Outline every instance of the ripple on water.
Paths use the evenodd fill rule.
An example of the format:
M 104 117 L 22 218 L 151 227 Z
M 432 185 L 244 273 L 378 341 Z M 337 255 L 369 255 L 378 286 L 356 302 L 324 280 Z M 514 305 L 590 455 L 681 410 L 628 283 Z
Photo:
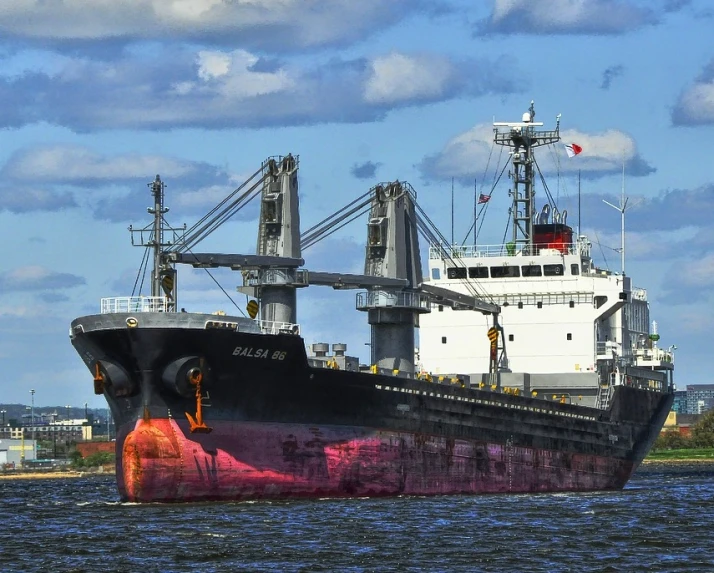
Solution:
M 534 573 L 627 571 L 714 572 L 714 549 L 709 537 L 714 515 L 711 492 L 714 487 L 714 465 L 702 466 L 687 469 L 651 468 L 637 473 L 625 490 L 619 492 L 427 497 L 185 504 L 139 504 L 119 502 L 113 477 L 0 483 L 3 508 L 7 520 L 0 532 L 0 561 L 4 571 L 70 571 L 80 572 L 141 571 L 147 573 L 250 571 L 439 572 L 478 572 L 501 571 Z

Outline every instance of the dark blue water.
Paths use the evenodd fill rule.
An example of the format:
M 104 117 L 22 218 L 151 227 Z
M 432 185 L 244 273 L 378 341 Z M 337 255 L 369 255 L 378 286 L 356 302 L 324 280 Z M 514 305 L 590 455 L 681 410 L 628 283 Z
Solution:
M 113 477 L 39 480 L 0 480 L 0 571 L 25 572 L 287 572 L 620 572 L 714 572 L 714 464 L 685 466 L 645 466 L 638 471 L 624 491 L 610 493 L 462 496 L 270 502 L 213 503 L 176 505 L 119 503 Z

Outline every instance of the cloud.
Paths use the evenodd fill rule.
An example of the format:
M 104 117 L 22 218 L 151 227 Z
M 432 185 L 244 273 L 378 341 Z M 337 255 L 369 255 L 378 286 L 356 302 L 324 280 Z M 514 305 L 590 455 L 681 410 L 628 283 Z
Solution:
M 667 279 L 663 280 L 663 297 L 669 305 L 679 305 L 690 304 L 694 302 L 705 302 L 714 291 L 711 279 L 714 269 L 714 254 L 709 253 L 697 258 L 681 258 L 671 264 L 664 275 Z M 676 285 L 670 278 L 675 276 L 677 277 Z M 700 313 L 708 315 L 710 313 Z
M 364 99 L 369 103 L 395 103 L 404 101 L 427 100 L 441 99 L 462 77 L 455 64 L 450 61 L 446 57 L 432 56 L 410 56 L 398 53 L 392 53 L 386 56 L 379 56 L 370 63 L 370 73 L 364 88 Z
M 629 196 L 629 206 L 626 210 L 626 223 L 628 228 L 644 231 L 656 229 L 662 232 L 688 228 L 696 228 L 704 231 L 713 229 L 711 212 L 714 212 L 714 183 L 694 189 L 674 189 L 664 191 L 654 197 Z M 588 193 L 582 195 L 582 205 L 583 213 L 587 213 L 587 221 L 599 221 L 599 226 L 612 231 L 619 230 L 620 218 L 616 211 L 603 203 L 604 199 L 615 205 L 619 205 L 620 197 L 613 194 L 594 194 Z M 707 238 L 700 234 L 696 240 L 683 239 L 683 243 L 678 247 L 681 251 L 699 252 L 712 242 L 714 236 Z
M 81 277 L 67 273 L 56 272 L 41 266 L 25 266 L 3 273 L 0 277 L 0 291 L 5 293 L 31 290 L 36 291 L 47 291 L 70 288 L 81 285 L 86 284 L 85 279 Z
M 386 28 L 414 14 L 435 12 L 444 9 L 444 3 L 422 0 L 362 0 L 358 2 L 347 0 L 126 0 L 120 2 L 69 0 L 48 3 L 44 0 L 13 0 L 0 6 L 0 36 L 38 45 L 74 48 L 99 44 L 120 44 L 138 41 L 180 41 L 213 46 L 244 47 L 269 52 L 346 45 Z
M 665 12 L 676 12 L 690 5 L 692 0 L 666 0 L 664 6 Z
M 622 75 L 624 68 L 622 65 L 609 66 L 611 67 L 606 68 L 603 74 L 601 85 L 601 89 L 605 90 L 609 89 L 613 80 Z
M 54 304 L 62 302 L 66 302 L 70 300 L 68 296 L 62 293 L 54 292 L 45 292 L 39 294 L 39 298 L 44 302 L 50 304 Z
M 674 125 L 688 126 L 714 123 L 714 59 L 704 69 L 694 83 L 683 91 L 675 105 L 672 112 L 672 121 Z
M 221 129 L 313 124 L 328 122 L 361 122 L 379 120 L 393 109 L 462 97 L 507 93 L 520 89 L 512 79 L 515 75 L 509 62 L 471 59 L 456 60 L 441 56 L 392 53 L 386 56 L 348 60 L 333 59 L 327 63 L 300 65 L 264 60 L 243 50 L 225 51 L 212 50 L 164 49 L 151 57 L 127 55 L 113 62 L 65 58 L 54 71 L 30 71 L 18 76 L 0 76 L 0 99 L 6 103 L 0 110 L 0 122 L 7 126 L 18 127 L 43 121 L 81 132 L 114 128 L 164 130 L 189 127 Z
M 351 174 L 358 179 L 363 180 L 373 179 L 375 177 L 377 169 L 383 164 L 376 162 L 368 161 L 361 164 L 354 164 L 350 170 Z
M 157 155 L 121 154 L 110 156 L 102 155 L 84 146 L 62 144 L 42 145 L 17 151 L 8 160 L 0 172 L 3 179 L 10 179 L 19 182 L 28 182 L 93 187 L 99 184 L 115 184 L 145 182 L 153 179 L 157 173 L 168 174 L 173 178 L 201 180 L 221 178 L 225 180 L 226 174 L 219 169 L 206 163 L 197 162 Z
M 612 130 L 597 134 L 589 134 L 574 130 L 562 130 L 560 134 L 562 143 L 576 143 L 583 148 L 583 152 L 574 158 L 568 158 L 563 145 L 550 146 L 550 151 L 540 151 L 539 167 L 543 172 L 552 174 L 558 171 L 562 174 L 574 174 L 580 171 L 584 178 L 596 178 L 621 172 L 624 159 L 627 173 L 632 176 L 643 176 L 655 171 L 638 153 L 633 139 L 623 132 Z M 430 180 L 450 180 L 453 176 L 464 182 L 472 182 L 475 177 L 482 175 L 489 162 L 493 145 L 493 127 L 489 124 L 479 124 L 449 140 L 442 151 L 424 158 L 418 166 L 424 178 Z M 490 164 L 490 169 L 494 169 L 498 156 L 502 166 L 507 157 L 505 151 L 496 150 Z
M 16 213 L 39 211 L 53 211 L 77 206 L 79 197 L 94 208 L 97 218 L 105 220 L 126 221 L 142 211 L 150 197 L 146 186 L 158 174 L 171 185 L 171 206 L 173 214 L 203 213 L 221 201 L 242 182 L 241 178 L 211 164 L 158 155 L 127 154 L 103 155 L 78 145 L 54 144 L 22 149 L 13 154 L 0 171 L 2 179 L 16 184 L 0 187 L 0 208 Z
M 536 2 L 529 0 L 495 0 L 493 11 L 490 17 L 477 24 L 477 34 L 564 34 L 609 35 L 621 34 L 657 22 L 657 18 L 652 10 L 636 6 L 634 2 L 626 0 L 540 0 Z
M 56 211 L 78 206 L 75 200 L 71 193 L 58 191 L 36 187 L 18 186 L 12 186 L 4 185 L 0 187 L 0 211 L 7 211 L 18 214 L 23 213 L 49 211 Z

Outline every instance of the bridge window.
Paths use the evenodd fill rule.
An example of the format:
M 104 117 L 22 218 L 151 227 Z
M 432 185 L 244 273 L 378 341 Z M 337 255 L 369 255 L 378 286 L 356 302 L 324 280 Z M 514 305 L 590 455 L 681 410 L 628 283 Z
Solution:
M 467 279 L 467 271 L 466 267 L 451 267 L 447 269 L 447 277 L 450 279 Z
M 524 277 L 529 277 L 542 276 L 542 270 L 540 265 L 528 265 L 521 267 L 522 275 Z
M 479 266 L 474 267 L 468 267 L 468 274 L 469 278 L 478 278 L 476 279 L 484 278 L 488 278 L 489 275 L 487 267 Z
M 514 341 L 514 336 L 513 334 L 509 334 L 509 340 L 510 342 Z
M 515 278 L 520 277 L 520 268 L 517 266 L 495 266 L 490 268 L 491 276 L 493 278 Z
M 567 333 L 567 340 L 570 341 L 572 340 L 572 333 Z
M 431 272 L 432 278 L 434 280 L 439 280 L 440 278 L 440 269 L 436 268 L 433 268 Z
M 545 276 L 562 276 L 564 273 L 564 266 L 561 264 L 553 264 L 549 265 L 544 265 L 543 268 Z
M 574 275 L 579 275 L 579 264 L 575 263 L 573 264 L 571 264 L 571 274 Z
M 441 340 L 442 344 L 446 344 L 447 342 L 447 336 L 446 338 L 445 336 L 441 338 Z

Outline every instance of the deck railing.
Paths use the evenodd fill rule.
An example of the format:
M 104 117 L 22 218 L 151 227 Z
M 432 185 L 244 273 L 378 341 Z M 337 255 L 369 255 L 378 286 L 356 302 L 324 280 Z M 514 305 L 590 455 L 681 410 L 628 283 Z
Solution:
M 110 297 L 101 299 L 100 310 L 101 314 L 120 313 L 138 313 L 161 312 L 171 312 L 169 301 L 166 297 L 144 296 L 128 296 L 126 297 Z
M 521 256 L 521 251 L 516 249 L 512 244 L 500 244 L 496 245 L 432 245 L 429 249 L 429 259 L 441 259 L 445 257 L 450 257 L 454 259 L 463 258 L 498 257 L 499 256 Z M 578 248 L 574 245 L 565 247 L 566 253 L 561 252 L 559 249 L 550 249 L 545 245 L 535 245 L 539 250 L 541 254 L 553 254 L 557 255 L 566 254 L 578 254 Z
M 258 320 L 257 322 L 263 334 L 291 334 L 300 335 L 300 325 L 298 324 L 283 322 L 275 322 Z

